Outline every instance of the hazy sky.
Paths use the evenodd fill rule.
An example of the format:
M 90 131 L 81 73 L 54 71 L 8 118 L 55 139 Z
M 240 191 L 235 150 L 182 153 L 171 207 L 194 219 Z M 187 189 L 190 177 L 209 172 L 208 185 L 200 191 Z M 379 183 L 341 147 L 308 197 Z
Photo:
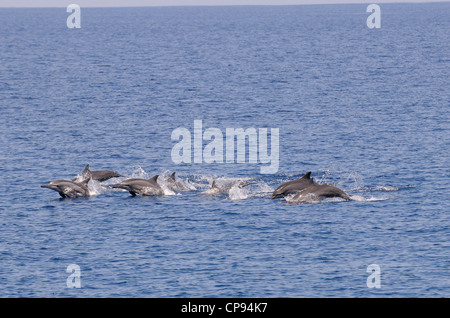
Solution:
M 421 0 L 277 0 L 193 0 L 67 0 L 0 0 L 0 7 L 65 7 L 72 3 L 80 5 L 82 7 L 106 7 L 129 6 L 163 6 L 186 5 L 285 5 L 308 4 L 339 3 L 366 3 L 364 4 L 374 3 L 378 4 L 392 2 L 449 2 L 450 0 L 435 0 L 431 1 Z

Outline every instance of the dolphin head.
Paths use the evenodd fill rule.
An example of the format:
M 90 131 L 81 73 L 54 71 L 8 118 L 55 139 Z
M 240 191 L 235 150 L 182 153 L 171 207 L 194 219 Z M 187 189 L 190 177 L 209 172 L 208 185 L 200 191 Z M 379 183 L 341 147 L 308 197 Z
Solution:
M 52 189 L 57 191 L 58 189 L 57 181 L 52 181 L 47 184 L 43 185 L 42 185 L 39 187 L 46 188 Z

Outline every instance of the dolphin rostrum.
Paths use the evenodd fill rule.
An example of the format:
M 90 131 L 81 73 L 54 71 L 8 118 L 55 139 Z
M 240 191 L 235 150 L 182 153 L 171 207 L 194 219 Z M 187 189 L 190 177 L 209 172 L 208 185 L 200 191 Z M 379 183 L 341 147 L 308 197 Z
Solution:
M 271 198 L 274 199 L 278 197 L 283 197 L 289 194 L 296 193 L 297 193 L 305 189 L 313 184 L 314 184 L 313 178 L 310 177 L 311 173 L 312 172 L 307 172 L 306 174 L 299 179 L 287 182 L 279 186 L 273 193 Z
M 85 180 L 89 175 L 91 179 L 94 180 L 101 182 L 105 181 L 112 178 L 118 177 L 122 177 L 123 176 L 112 171 L 106 170 L 91 171 L 88 163 L 81 174 L 81 180 Z M 80 179 L 79 175 L 78 177 L 76 177 L 71 181 L 76 181 Z
M 127 190 L 132 196 L 136 196 L 136 194 L 149 195 L 160 195 L 164 194 L 164 192 L 160 185 L 157 183 L 157 179 L 160 175 L 156 175 L 149 179 L 143 179 L 137 178 L 129 179 L 125 180 L 118 184 L 113 186 L 113 188 L 119 188 Z
M 89 177 L 81 182 L 77 182 L 66 180 L 58 180 L 52 181 L 48 184 L 44 185 L 41 185 L 41 187 L 51 189 L 58 192 L 63 199 L 67 197 L 71 198 L 82 197 L 86 197 L 90 196 L 90 191 L 87 185 L 90 179 Z

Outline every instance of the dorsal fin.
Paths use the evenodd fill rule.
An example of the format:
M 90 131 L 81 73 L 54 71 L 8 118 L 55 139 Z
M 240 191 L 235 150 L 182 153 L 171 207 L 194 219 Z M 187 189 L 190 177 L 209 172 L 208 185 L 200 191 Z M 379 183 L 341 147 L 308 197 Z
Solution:
M 86 180 L 86 184 L 91 179 L 92 175 L 92 174 L 89 168 L 89 164 L 87 164 L 82 172 L 80 176 L 82 179 L 82 181 L 78 183 L 84 183 Z M 73 182 L 79 178 L 77 177 L 72 180 Z
M 90 171 L 89 166 L 89 164 L 87 164 L 82 172 L 82 175 Z
M 311 175 L 311 171 L 308 172 L 303 176 L 299 179 L 304 179 L 309 180 Z
M 218 187 L 216 183 L 214 179 L 211 185 L 212 190 L 214 188 L 218 188 Z
M 171 180 L 175 181 L 175 172 L 173 172 L 169 177 L 169 179 L 173 179 Z
M 159 176 L 160 175 L 156 175 L 151 178 L 147 180 L 151 181 L 157 182 L 157 180 Z

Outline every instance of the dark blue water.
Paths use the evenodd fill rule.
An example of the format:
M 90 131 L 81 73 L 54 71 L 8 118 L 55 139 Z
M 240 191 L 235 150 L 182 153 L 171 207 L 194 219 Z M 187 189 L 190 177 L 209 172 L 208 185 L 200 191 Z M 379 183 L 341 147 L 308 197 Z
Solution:
M 450 297 L 450 201 L 449 188 L 450 104 L 449 55 L 450 4 L 423 4 L 381 5 L 381 29 L 368 29 L 366 5 L 263 7 L 212 7 L 81 9 L 81 29 L 66 28 L 66 9 L 0 9 L 0 225 L 0 297 Z M 194 120 L 202 120 L 204 128 L 279 128 L 279 170 L 274 174 L 260 174 L 261 163 L 197 163 L 176 165 L 171 158 L 173 129 L 184 127 L 193 133 Z M 126 192 L 112 190 L 109 186 L 123 179 L 88 184 L 94 195 L 86 199 L 60 199 L 56 192 L 39 187 L 53 179 L 70 179 L 79 174 L 88 162 L 93 170 L 111 169 L 127 176 L 149 177 L 159 173 L 161 181 L 172 171 L 194 190 L 157 197 L 143 196 L 132 197 Z M 283 182 L 296 178 L 310 170 L 318 182 L 331 182 L 348 192 L 354 201 L 332 201 L 297 205 L 289 204 L 284 200 L 270 200 L 271 192 Z M 213 179 L 226 181 L 245 177 L 257 184 L 217 196 L 204 195 Z M 67 266 L 77 264 L 81 271 L 81 288 L 67 288 Z M 379 264 L 381 288 L 367 287 L 368 265 Z

